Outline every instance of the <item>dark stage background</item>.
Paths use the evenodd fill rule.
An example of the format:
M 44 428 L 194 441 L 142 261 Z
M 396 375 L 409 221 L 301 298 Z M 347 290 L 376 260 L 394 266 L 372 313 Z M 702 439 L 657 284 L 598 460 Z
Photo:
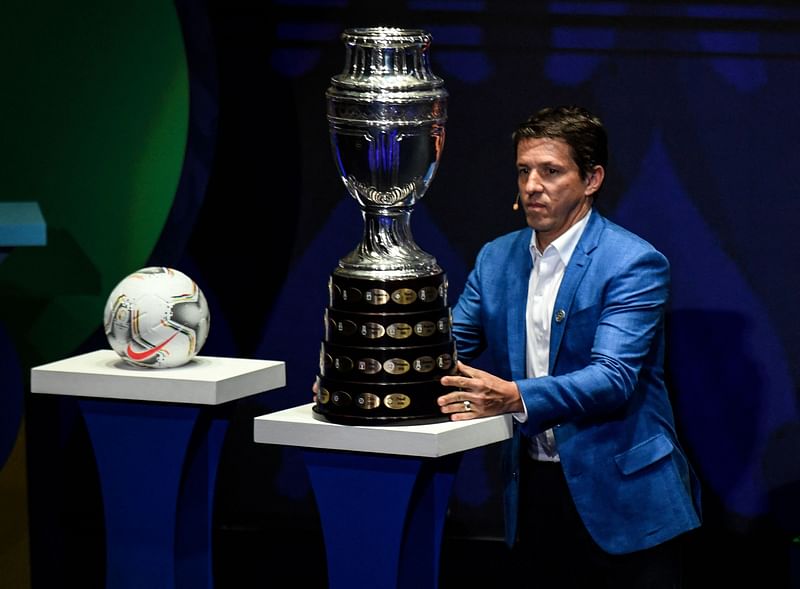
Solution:
M 26 396 L 31 366 L 108 346 L 100 329 L 104 300 L 120 278 L 145 265 L 174 266 L 196 279 L 212 306 L 212 328 L 202 355 L 285 360 L 288 386 L 237 404 L 220 463 L 215 509 L 215 573 L 219 587 L 270 586 L 269 578 L 290 574 L 300 586 L 325 586 L 325 557 L 315 503 L 297 450 L 252 443 L 252 417 L 311 401 L 330 272 L 361 236 L 361 215 L 338 177 L 329 144 L 324 95 L 331 76 L 342 71 L 344 50 L 337 35 L 350 26 L 407 26 L 432 31 L 431 63 L 450 93 L 447 137 L 438 174 L 411 219 L 415 238 L 448 272 L 454 302 L 481 243 L 525 224 L 512 207 L 516 190 L 510 133 L 516 124 L 541 106 L 577 102 L 602 116 L 609 130 L 611 158 L 598 210 L 652 242 L 672 263 L 673 289 L 668 318 L 668 372 L 680 436 L 704 484 L 704 527 L 689 537 L 687 586 L 800 587 L 796 538 L 800 532 L 800 426 L 796 385 L 800 376 L 800 314 L 797 310 L 800 200 L 800 8 L 793 2 L 518 2 L 502 0 L 411 0 L 392 2 L 329 0 L 145 2 L 134 7 L 89 0 L 72 4 L 12 1 L 8 5 L 2 61 L 7 77 L 0 105 L 9 124 L 0 141 L 0 200 L 38 200 L 48 226 L 48 246 L 12 252 L 0 267 L 0 328 L 4 381 L 0 394 L 0 468 L 5 460 L 0 555 L 22 554 L 13 573 L 0 571 L 0 587 L 102 587 L 104 559 L 102 505 L 90 442 L 74 400 Z M 442 587 L 514 580 L 505 568 L 496 446 L 468 452 L 459 471 L 445 533 Z M 468 553 L 469 569 L 458 563 Z

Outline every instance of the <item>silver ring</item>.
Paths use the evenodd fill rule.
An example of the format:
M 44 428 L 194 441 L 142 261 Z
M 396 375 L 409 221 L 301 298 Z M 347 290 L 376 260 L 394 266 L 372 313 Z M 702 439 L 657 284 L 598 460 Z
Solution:
M 463 400 L 464 411 L 466 412 L 470 412 L 471 410 L 471 403 L 469 400 L 465 400 L 464 402 Z

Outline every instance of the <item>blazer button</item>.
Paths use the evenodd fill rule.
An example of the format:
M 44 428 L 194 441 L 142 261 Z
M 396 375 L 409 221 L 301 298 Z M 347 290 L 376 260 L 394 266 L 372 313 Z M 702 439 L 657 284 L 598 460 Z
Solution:
M 565 318 L 566 314 L 564 310 L 562 309 L 561 309 L 557 311 L 555 318 L 556 322 L 558 323 L 562 322 Z

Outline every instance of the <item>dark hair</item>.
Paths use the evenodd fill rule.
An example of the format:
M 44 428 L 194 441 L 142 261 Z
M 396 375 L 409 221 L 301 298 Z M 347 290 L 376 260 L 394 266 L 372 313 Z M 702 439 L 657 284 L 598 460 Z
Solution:
M 585 179 L 596 164 L 606 168 L 608 159 L 607 133 L 600 119 L 582 107 L 574 106 L 560 106 L 541 109 L 518 126 L 512 135 L 515 152 L 520 141 L 530 138 L 538 138 L 561 139 L 569 145 L 572 157 L 579 169 L 581 179 Z

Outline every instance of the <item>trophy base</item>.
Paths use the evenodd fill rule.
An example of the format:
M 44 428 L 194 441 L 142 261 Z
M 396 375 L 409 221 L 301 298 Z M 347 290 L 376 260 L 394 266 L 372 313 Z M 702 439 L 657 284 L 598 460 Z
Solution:
M 447 420 L 437 403 L 438 398 L 452 389 L 441 384 L 442 376 L 455 374 L 457 369 L 457 348 L 451 332 L 451 314 L 447 302 L 447 279 L 443 271 L 432 275 L 399 279 L 369 280 L 333 274 L 329 282 L 330 304 L 325 313 L 325 339 L 320 346 L 320 368 L 314 414 L 330 422 L 351 425 L 375 425 L 427 423 Z
M 442 414 L 439 416 L 427 416 L 417 417 L 413 416 L 401 417 L 372 417 L 367 420 L 362 416 L 354 416 L 342 414 L 334 414 L 326 413 L 315 404 L 312 408 L 313 417 L 318 420 L 333 423 L 340 425 L 357 426 L 378 426 L 382 427 L 396 425 L 400 426 L 419 425 L 423 425 L 446 422 L 450 420 L 449 416 Z
M 400 383 L 365 382 L 341 381 L 322 376 L 318 380 L 319 389 L 314 407 L 315 414 L 331 422 L 352 425 L 384 425 L 392 423 L 428 423 L 440 421 L 446 421 L 450 418 L 442 413 L 436 401 L 440 396 L 455 389 L 451 387 L 445 387 L 437 380 Z

